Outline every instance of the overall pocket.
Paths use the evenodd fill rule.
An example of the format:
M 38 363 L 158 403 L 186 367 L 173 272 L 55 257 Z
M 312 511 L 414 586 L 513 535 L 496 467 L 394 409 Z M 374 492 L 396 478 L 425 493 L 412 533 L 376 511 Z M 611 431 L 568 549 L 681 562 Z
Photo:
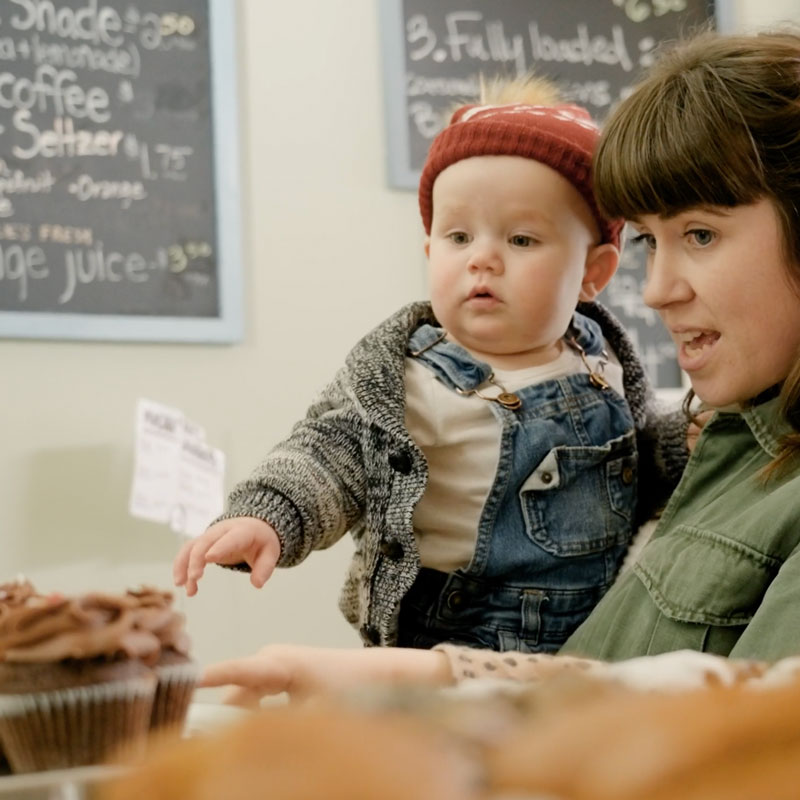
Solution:
M 632 533 L 633 517 L 636 499 L 636 457 L 634 433 L 630 432 L 601 446 L 561 446 L 550 450 L 521 486 L 519 496 L 527 534 L 539 546 L 553 556 L 579 556 L 599 552 L 629 539 Z

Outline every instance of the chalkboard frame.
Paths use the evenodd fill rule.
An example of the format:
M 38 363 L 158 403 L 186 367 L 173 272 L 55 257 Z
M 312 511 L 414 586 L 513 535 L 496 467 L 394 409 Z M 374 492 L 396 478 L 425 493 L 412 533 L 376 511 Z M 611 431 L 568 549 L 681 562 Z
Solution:
M 380 0 L 379 17 L 382 53 L 384 102 L 386 123 L 387 159 L 387 173 L 390 187 L 417 190 L 420 172 L 411 168 L 409 155 L 409 143 L 407 123 L 406 93 L 404 84 L 405 66 L 405 42 L 403 8 L 403 0 Z
M 215 219 L 217 231 L 217 270 L 219 294 L 219 313 L 213 318 L 158 316 L 1 311 L 0 316 L 0 337 L 8 338 L 162 342 L 230 343 L 242 340 L 244 327 L 243 318 L 242 242 L 239 177 L 240 173 L 236 54 L 237 28 L 236 5 L 227 0 L 207 0 L 209 19 L 210 79 L 213 103 L 211 123 L 214 142 L 214 169 Z

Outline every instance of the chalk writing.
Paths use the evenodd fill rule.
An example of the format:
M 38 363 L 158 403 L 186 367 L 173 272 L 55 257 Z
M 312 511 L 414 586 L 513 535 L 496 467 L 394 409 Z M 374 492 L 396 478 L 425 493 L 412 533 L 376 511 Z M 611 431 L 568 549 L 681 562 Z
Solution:
M 28 224 L 11 222 L 0 222 L 0 240 L 5 241 L 16 241 L 27 242 L 31 240 L 32 236 L 32 226 Z
M 606 24 L 600 29 L 578 21 L 569 33 L 557 35 L 548 32 L 538 20 L 529 21 L 523 31 L 510 34 L 503 20 L 493 19 L 481 11 L 454 11 L 443 15 L 442 30 L 435 29 L 427 14 L 414 14 L 406 23 L 407 58 L 410 66 L 405 79 L 407 97 L 414 98 L 472 99 L 479 94 L 479 75 L 493 69 L 510 70 L 519 77 L 535 69 L 540 72 L 542 66 L 567 64 L 582 68 L 593 68 L 599 65 L 627 74 L 643 64 L 649 64 L 657 42 L 651 35 L 636 39 L 619 24 Z M 627 89 L 627 83 L 615 93 L 609 80 L 598 79 L 578 81 L 562 77 L 554 77 L 565 97 L 595 108 L 606 109 Z M 447 121 L 430 105 L 409 102 L 408 113 L 418 134 L 429 140 Z M 423 74 L 418 67 L 427 63 L 439 70 L 449 64 L 469 63 L 475 70 L 466 75 Z
M 623 9 L 628 19 L 636 23 L 645 21 L 652 15 L 659 17 L 671 13 L 677 13 L 686 11 L 687 7 L 687 0 L 653 0 L 650 2 L 647 0 L 613 0 L 614 5 Z
M 122 43 L 120 15 L 112 6 L 98 6 L 97 0 L 91 0 L 81 7 L 74 9 L 61 2 L 57 5 L 51 0 L 9 0 L 15 9 L 9 17 L 10 27 L 18 31 L 34 31 L 62 38 L 85 41 L 97 45 L 102 44 L 118 48 Z
M 73 70 L 85 70 L 100 71 L 117 75 L 138 77 L 141 69 L 141 56 L 137 47 L 133 44 L 124 45 L 120 48 L 101 48 L 86 44 L 73 45 L 59 42 L 45 42 L 37 35 L 31 35 L 30 40 L 22 39 L 17 44 L 25 58 L 30 57 L 34 64 L 44 64 L 54 67 L 67 68 Z
M 80 175 L 69 184 L 67 191 L 78 200 L 84 202 L 95 199 L 100 200 L 119 200 L 122 208 L 129 208 L 133 201 L 146 199 L 147 193 L 141 181 L 115 180 L 97 180 L 85 173 Z
M 38 171 L 34 174 L 30 174 L 19 168 L 11 168 L 4 159 L 0 159 L 0 217 L 8 217 L 14 214 L 14 207 L 9 195 L 37 195 L 50 193 L 56 181 L 52 172 L 48 169 Z
M 590 66 L 597 63 L 618 66 L 628 73 L 634 68 L 624 30 L 621 25 L 612 25 L 607 31 L 593 33 L 585 23 L 577 23 L 573 35 L 557 37 L 544 32 L 537 21 L 530 21 L 526 34 L 520 33 L 509 34 L 502 20 L 487 18 L 481 11 L 465 12 L 460 11 L 444 14 L 445 32 L 440 41 L 427 16 L 420 13 L 409 19 L 407 25 L 408 58 L 412 63 L 429 59 L 440 64 L 450 60 L 456 62 L 467 60 L 505 65 L 512 63 L 517 74 L 522 75 L 536 62 L 567 62 Z
M 85 119 L 97 123 L 107 122 L 110 116 L 108 93 L 101 86 L 91 86 L 86 88 L 77 82 L 77 74 L 71 69 L 59 70 L 50 65 L 46 64 L 37 67 L 32 77 L 17 75 L 9 71 L 0 72 L 0 108 L 9 109 L 35 109 L 39 112 L 49 111 L 58 115 L 68 115 L 72 118 Z
M 61 244 L 77 244 L 92 245 L 94 234 L 92 228 L 81 228 L 65 225 L 46 223 L 40 223 L 37 228 L 37 237 L 40 242 L 57 242 Z
M 0 288 L 8 285 L 15 286 L 17 299 L 24 303 L 28 298 L 30 282 L 45 279 L 49 274 L 49 270 L 46 265 L 46 259 L 44 251 L 40 246 L 26 246 L 13 244 L 11 245 L 0 245 Z
M 68 158 L 84 156 L 116 156 L 119 143 L 124 132 L 118 130 L 76 130 L 73 121 L 70 117 L 56 116 L 51 123 L 52 127 L 41 129 L 31 121 L 31 113 L 26 110 L 20 110 L 13 115 L 13 123 L 15 130 L 21 134 L 17 143 L 12 148 L 12 153 L 16 158 L 25 160 L 37 158 Z
M 212 317 L 218 313 L 210 93 L 209 9 L 207 0 L 177 0 L 173 7 L 162 0 L 5 0 L 0 9 L 0 196 L 0 315 L 6 311 L 205 316 Z
M 125 253 L 107 249 L 102 241 L 98 240 L 90 247 L 64 249 L 63 290 L 57 299 L 60 304 L 68 304 L 82 286 L 124 282 L 135 283 L 143 283 L 152 279 L 154 275 L 168 271 L 174 274 L 182 272 L 190 266 L 190 260 L 184 253 L 179 261 L 174 254 L 183 251 L 180 245 L 171 245 L 166 248 L 158 248 L 151 258 L 140 252 Z

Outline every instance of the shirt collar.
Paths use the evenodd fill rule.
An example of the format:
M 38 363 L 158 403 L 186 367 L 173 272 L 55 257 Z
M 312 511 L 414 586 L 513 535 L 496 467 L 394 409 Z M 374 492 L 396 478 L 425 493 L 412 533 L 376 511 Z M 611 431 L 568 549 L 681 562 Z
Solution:
M 780 411 L 781 397 L 774 397 L 769 400 L 749 407 L 741 411 L 741 415 L 761 447 L 773 458 L 777 456 L 780 450 L 780 442 L 783 436 L 791 432 L 791 427 Z

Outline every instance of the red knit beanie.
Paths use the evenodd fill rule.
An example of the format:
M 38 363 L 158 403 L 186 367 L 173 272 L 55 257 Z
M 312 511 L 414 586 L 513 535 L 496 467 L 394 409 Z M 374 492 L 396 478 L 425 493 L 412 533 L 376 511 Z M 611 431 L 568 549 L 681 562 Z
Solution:
M 433 213 L 432 190 L 438 174 L 455 162 L 471 157 L 489 155 L 510 155 L 533 159 L 553 168 L 575 186 L 589 206 L 598 224 L 604 243 L 611 243 L 618 247 L 623 220 L 610 220 L 601 215 L 595 201 L 592 185 L 591 161 L 599 136 L 599 130 L 585 109 L 574 105 L 546 106 L 542 105 L 512 104 L 508 105 L 466 105 L 455 111 L 448 126 L 436 136 L 430 148 L 419 182 L 419 205 L 426 233 L 430 233 Z

